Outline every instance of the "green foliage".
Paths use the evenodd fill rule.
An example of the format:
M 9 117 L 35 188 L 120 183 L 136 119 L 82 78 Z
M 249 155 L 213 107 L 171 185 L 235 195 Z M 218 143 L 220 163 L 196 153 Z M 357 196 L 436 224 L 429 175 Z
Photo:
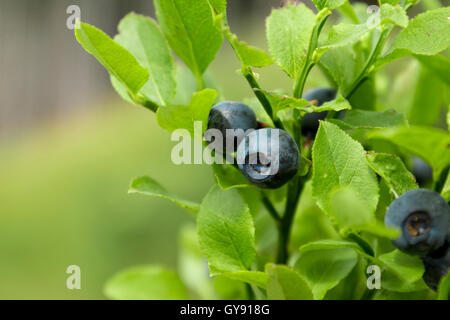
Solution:
M 148 70 L 150 78 L 141 90 L 142 94 L 159 105 L 169 103 L 174 96 L 176 87 L 175 76 L 175 64 L 166 40 L 160 30 L 157 24 L 153 19 L 131 13 L 122 20 L 119 25 L 119 34 L 113 39 L 118 43 L 128 50 L 137 60 L 140 64 Z
M 245 271 L 250 269 L 255 257 L 255 248 L 254 227 L 253 220 L 248 207 L 236 189 L 225 191 L 221 190 L 218 186 L 214 185 L 203 201 L 197 219 L 198 230 L 200 246 L 203 252 L 208 259 L 209 268 L 212 275 L 228 272 Z
M 417 184 L 414 177 L 411 172 L 408 171 L 402 161 L 398 156 L 389 154 L 384 154 L 369 152 L 367 155 L 367 159 L 369 164 L 371 168 L 385 180 L 390 189 L 397 197 L 410 190 L 418 188 Z
M 318 204 L 325 212 L 330 213 L 330 207 L 329 202 L 333 191 L 343 187 L 351 188 L 365 203 L 368 211 L 374 214 L 378 200 L 378 188 L 376 178 L 374 174 L 370 169 L 367 163 L 363 147 L 335 125 L 327 122 L 321 122 L 313 148 L 313 194 L 316 199 Z
M 265 268 L 268 275 L 267 294 L 268 299 L 281 300 L 312 300 L 313 296 L 311 290 L 305 280 L 294 270 L 289 267 L 282 265 L 268 264 Z
M 304 57 L 308 48 L 309 40 L 314 26 L 315 16 L 313 12 L 303 4 L 297 5 L 288 4 L 285 8 L 273 10 L 266 23 L 266 29 L 270 53 L 276 62 L 282 67 L 285 72 L 293 78 L 297 78 L 305 62 Z
M 266 22 L 266 34 L 270 56 L 263 50 L 241 41 L 228 25 L 226 0 L 154 0 L 157 21 L 132 13 L 122 20 L 115 41 L 96 28 L 81 22 L 76 38 L 110 73 L 112 85 L 121 97 L 130 103 L 142 105 L 155 112 L 158 125 L 170 132 L 181 129 L 190 136 L 202 141 L 210 110 L 218 98 L 223 99 L 219 89 L 204 76 L 226 37 L 241 65 L 241 72 L 256 97 L 244 99 L 254 111 L 261 127 L 275 127 L 289 131 L 301 151 L 301 164 L 297 173 L 287 185 L 275 190 L 263 190 L 251 185 L 236 167 L 230 164 L 212 164 L 214 184 L 200 205 L 174 196 L 152 178 L 143 177 L 132 180 L 129 192 L 167 199 L 196 214 L 196 228 L 189 224 L 181 233 L 180 272 L 182 281 L 172 272 L 155 266 L 132 269 L 118 275 L 107 284 L 105 293 L 114 299 L 147 298 L 188 298 L 183 282 L 195 298 L 241 298 L 298 299 L 365 298 L 366 267 L 369 262 L 382 268 L 383 291 L 374 295 L 375 299 L 395 298 L 400 291 L 411 297 L 432 297 L 422 278 L 424 267 L 420 258 L 394 250 L 388 241 L 399 236 L 399 230 L 386 228 L 382 222 L 386 210 L 393 198 L 419 186 L 407 168 L 410 154 L 421 157 L 433 167 L 433 188 L 450 200 L 450 136 L 439 117 L 449 102 L 448 91 L 450 65 L 446 50 L 450 44 L 449 8 L 434 8 L 410 20 L 405 12 L 418 1 L 385 0 L 380 2 L 381 7 L 375 16 L 366 17 L 363 4 L 353 5 L 344 0 L 313 0 L 317 14 L 303 4 L 288 3 L 272 11 Z M 396 70 L 380 70 L 383 65 L 410 54 L 422 65 L 416 83 L 405 85 L 401 92 L 388 81 Z M 319 105 L 301 98 L 310 73 L 317 65 L 338 93 L 335 99 Z M 286 88 L 263 89 L 253 68 L 270 66 L 275 61 L 293 81 L 293 94 L 288 94 Z M 315 135 L 302 136 L 302 119 L 306 114 L 329 111 Z M 183 61 L 192 72 L 175 75 L 176 67 L 171 50 Z M 448 277 L 441 282 L 438 298 L 448 297 Z M 401 106 L 388 104 L 390 95 L 403 96 Z M 327 19 L 336 8 L 341 16 L 332 21 Z M 201 121 L 203 130 L 197 134 L 193 121 Z M 205 256 L 208 262 L 210 279 L 203 265 Z M 302 244 L 298 253 L 291 249 Z M 296 259 L 295 268 L 287 266 Z
M 198 77 L 203 74 L 208 66 L 213 60 L 222 43 L 223 39 L 222 33 L 215 27 L 208 0 L 154 0 L 156 15 L 163 31 L 171 47 L 175 52 Z M 219 4 L 218 8 L 223 9 L 223 3 L 215 2 L 216 5 Z
M 158 197 L 166 199 L 173 202 L 181 207 L 189 210 L 195 212 L 199 210 L 200 206 L 199 204 L 189 201 L 181 199 L 177 197 L 171 196 L 167 190 L 162 186 L 158 182 L 151 178 L 146 176 L 147 177 L 140 177 L 132 180 L 128 193 L 136 193 L 154 197 Z
M 129 90 L 131 94 L 136 94 L 148 80 L 149 74 L 147 70 L 139 64 L 135 57 L 131 53 L 115 42 L 107 35 L 100 30 L 90 25 L 83 23 L 81 23 L 78 29 L 75 29 L 75 34 L 78 41 L 83 47 L 88 52 L 94 56 L 110 73 L 114 77 Z
M 137 267 L 123 271 L 118 274 L 110 280 L 108 282 L 105 287 L 105 293 L 109 298 L 119 300 L 181 300 L 188 299 L 188 295 L 186 289 L 175 272 L 160 267 L 152 266 Z

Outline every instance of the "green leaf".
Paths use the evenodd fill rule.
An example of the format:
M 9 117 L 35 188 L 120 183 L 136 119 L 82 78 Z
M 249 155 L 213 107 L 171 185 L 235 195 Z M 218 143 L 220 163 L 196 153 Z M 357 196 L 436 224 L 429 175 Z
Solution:
M 420 71 L 417 83 L 415 88 L 413 101 L 409 110 L 408 119 L 411 124 L 416 125 L 434 125 L 440 116 L 445 95 L 448 87 L 442 82 L 440 78 L 436 77 L 432 71 L 426 68 L 422 67 Z
M 357 228 L 359 226 L 375 223 L 375 214 L 369 209 L 367 207 L 366 201 L 362 199 L 355 191 L 348 187 L 343 187 L 332 192 L 330 196 L 329 211 L 339 226 L 344 229 L 351 227 Z
M 370 30 L 368 29 L 367 24 L 353 24 L 341 23 L 333 26 L 328 36 L 327 40 L 319 50 L 331 48 L 335 48 L 342 47 L 356 43 L 358 41 L 368 34 Z
M 244 188 L 251 187 L 251 185 L 247 179 L 245 179 L 241 172 L 236 168 L 232 165 L 222 164 L 213 164 L 213 170 L 217 183 L 222 190 L 226 191 L 235 188 Z
M 330 120 L 332 122 L 346 129 L 371 128 L 383 128 L 400 126 L 407 125 L 407 123 L 404 115 L 393 110 L 388 110 L 380 112 L 361 110 L 351 110 L 346 112 L 345 117 L 341 120 L 334 119 Z
M 409 19 L 405 11 L 402 7 L 398 6 L 393 6 L 389 4 L 382 4 L 381 8 L 380 9 L 380 23 L 381 25 L 388 24 L 393 24 L 401 27 L 404 28 L 408 26 Z
M 295 268 L 306 281 L 313 292 L 314 299 L 323 299 L 327 291 L 333 288 L 351 272 L 357 262 L 357 255 L 353 248 L 343 247 L 339 247 L 339 244 L 336 245 L 330 241 L 331 246 L 326 242 L 318 242 L 310 243 L 300 248 L 300 255 L 296 263 Z
M 337 8 L 344 4 L 347 0 L 311 0 L 319 11 L 325 8 L 332 10 Z
M 413 56 L 424 66 L 434 73 L 442 81 L 448 85 L 450 85 L 450 59 L 442 55 L 429 56 L 418 55 Z
M 315 16 L 313 12 L 303 4 L 295 5 L 288 3 L 285 8 L 273 10 L 266 22 L 266 30 L 270 53 L 276 62 L 282 67 L 285 72 L 293 78 L 297 78 L 304 65 L 310 38 L 314 26 Z
M 432 10 L 417 15 L 414 19 L 410 21 L 408 26 L 399 33 L 394 42 L 392 49 L 377 62 L 377 66 L 380 67 L 386 64 L 409 54 L 434 55 L 443 51 L 449 47 L 450 43 L 450 37 L 446 36 L 450 33 L 450 24 L 447 22 L 450 15 L 450 7 L 445 7 Z
M 386 140 L 398 146 L 403 148 L 411 153 L 420 157 L 432 166 L 434 178 L 437 179 L 443 169 L 450 165 L 450 134 L 443 130 L 427 127 L 412 126 L 410 127 L 400 127 L 374 131 L 367 136 L 371 138 Z
M 133 94 L 137 94 L 138 92 L 147 81 L 149 77 L 149 73 L 146 68 L 142 67 L 131 53 L 114 41 L 102 31 L 86 23 L 80 23 L 80 27 L 75 29 L 75 34 L 76 38 L 86 51 L 94 56 L 109 72 L 113 76 Z
M 348 109 L 352 109 L 348 101 L 340 95 L 334 100 L 323 103 L 320 107 L 313 104 L 309 101 L 304 99 L 298 99 L 293 97 L 281 95 L 276 93 L 261 90 L 266 96 L 269 100 L 273 109 L 274 115 L 281 111 L 289 109 L 294 109 L 299 110 L 305 113 L 319 112 L 326 111 L 340 111 Z
M 194 128 L 194 121 L 202 121 L 202 136 L 197 138 L 202 139 L 204 133 L 207 129 L 207 124 L 209 112 L 217 97 L 218 93 L 212 89 L 205 89 L 201 91 L 194 93 L 191 99 L 189 106 L 167 106 L 159 108 L 157 112 L 157 120 L 159 125 L 170 132 L 179 129 L 184 129 L 188 130 L 192 137 L 195 133 Z
M 214 289 L 212 280 L 209 275 L 207 268 L 205 268 L 206 259 L 202 253 L 199 246 L 198 241 L 197 229 L 194 223 L 190 223 L 182 227 L 179 236 L 179 246 L 177 264 L 181 280 L 184 282 L 190 293 L 191 291 L 197 295 L 191 298 L 210 299 L 216 298 L 217 295 Z
M 367 155 L 368 162 L 371 168 L 385 180 L 390 189 L 397 197 L 410 190 L 419 188 L 418 187 L 414 177 L 411 172 L 408 171 L 403 162 L 399 157 L 395 155 L 371 152 L 370 151 Z
M 221 275 L 233 280 L 241 281 L 260 288 L 265 289 L 266 289 L 268 279 L 268 275 L 266 273 L 257 271 L 237 271 L 235 272 L 226 272 L 221 274 Z
M 222 32 L 215 27 L 210 5 L 208 0 L 155 0 L 154 3 L 157 19 L 171 47 L 175 52 L 197 76 L 202 75 L 209 65 L 212 62 L 221 46 L 223 39 Z M 215 0 L 215 4 L 219 3 Z
M 252 67 L 264 67 L 272 64 L 273 62 L 272 58 L 263 50 L 253 46 L 248 45 L 245 41 L 239 41 L 236 35 L 230 32 L 230 40 L 231 44 L 243 66 Z
M 335 125 L 327 122 L 321 121 L 320 126 L 314 144 L 312 153 L 313 161 L 313 194 L 320 208 L 330 214 L 329 202 L 333 191 L 338 189 L 347 187 L 352 189 L 361 201 L 365 201 L 368 210 L 372 215 L 375 211 L 378 200 L 378 186 L 375 174 L 370 169 L 367 163 L 363 147 Z
M 218 13 L 222 13 L 226 10 L 227 6 L 227 1 L 225 0 L 208 0 L 210 4 L 217 12 Z
M 422 261 L 419 257 L 406 254 L 397 249 L 393 251 L 379 256 L 378 259 L 383 263 L 403 281 L 407 283 L 413 283 L 421 279 L 424 272 L 424 266 Z
M 441 194 L 447 201 L 450 201 L 450 171 L 445 181 Z
M 159 104 L 166 104 L 172 99 L 175 93 L 176 86 L 175 77 L 175 64 L 168 45 L 156 22 L 152 19 L 134 13 L 130 13 L 121 21 L 118 28 L 120 33 L 113 39 L 132 53 L 139 63 L 149 71 L 150 77 L 146 84 L 141 89 L 141 93 L 149 99 Z
M 112 299 L 119 300 L 185 300 L 189 299 L 186 289 L 176 273 L 157 266 L 142 266 L 128 269 L 116 275 L 108 281 L 105 287 L 105 295 Z
M 181 207 L 195 212 L 199 210 L 200 206 L 199 204 L 170 195 L 168 191 L 156 181 L 148 176 L 136 178 L 131 182 L 128 193 L 136 193 L 154 197 L 164 198 L 165 199 L 171 201 Z
M 208 259 L 209 266 L 211 275 L 215 275 L 225 272 L 248 271 L 255 257 L 255 242 L 253 221 L 248 207 L 236 189 L 225 191 L 221 190 L 219 186 L 215 185 L 209 192 L 203 201 L 198 215 L 197 220 L 199 239 L 201 249 Z
M 438 300 L 449 300 L 450 296 L 450 273 L 448 274 L 440 280 L 439 286 L 438 289 Z
M 267 264 L 265 268 L 267 275 L 268 273 L 267 294 L 267 298 L 270 300 L 312 300 L 313 296 L 311 290 L 305 280 L 293 269 L 287 266 L 271 264 Z

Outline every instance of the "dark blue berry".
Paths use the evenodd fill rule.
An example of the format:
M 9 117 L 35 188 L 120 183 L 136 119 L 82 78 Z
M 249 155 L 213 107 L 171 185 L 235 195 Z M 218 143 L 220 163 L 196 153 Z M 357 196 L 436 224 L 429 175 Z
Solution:
M 314 136 L 318 130 L 319 124 L 319 120 L 324 120 L 328 112 L 324 111 L 325 112 L 320 112 L 308 113 L 303 116 L 301 123 L 301 129 L 303 135 L 310 135 Z M 337 93 L 335 89 L 329 88 L 318 88 L 310 91 L 305 94 L 302 98 L 311 102 L 315 101 L 315 105 L 320 106 L 324 103 L 331 100 L 335 99 Z
M 254 129 L 258 128 L 258 123 L 254 111 L 247 105 L 242 103 L 229 101 L 225 101 L 217 104 L 210 110 L 208 121 L 208 129 L 217 129 L 221 131 L 223 138 L 223 144 L 224 148 L 229 147 L 227 150 L 231 150 L 236 151 L 237 146 L 243 138 L 245 136 L 242 134 L 229 141 L 226 138 L 226 130 L 230 129 L 234 130 L 241 129 L 245 132 L 250 129 Z M 234 149 L 231 145 L 232 142 L 234 145 Z
M 426 189 L 414 189 L 405 193 L 391 203 L 386 213 L 385 220 L 385 225 L 396 227 L 400 229 L 402 233 L 398 239 L 393 240 L 393 244 L 398 248 L 406 253 L 424 256 L 436 250 L 442 246 L 446 240 L 449 226 L 450 211 L 448 203 L 436 192 Z
M 433 172 L 431 166 L 429 165 L 421 159 L 416 157 L 415 156 L 412 160 L 412 172 L 416 179 L 417 183 L 421 186 L 433 180 Z
M 450 251 L 449 240 L 448 238 L 443 246 L 437 250 L 422 258 L 425 268 L 425 272 L 423 278 L 427 285 L 433 290 L 437 290 L 440 280 L 449 273 L 450 265 Z M 447 237 L 450 238 L 450 236 Z
M 300 153 L 297 145 L 290 135 L 283 130 L 270 128 L 265 128 L 254 131 L 245 137 L 240 144 L 237 151 L 237 159 L 239 168 L 242 173 L 250 182 L 259 187 L 274 189 L 282 186 L 295 176 L 298 170 L 300 161 Z

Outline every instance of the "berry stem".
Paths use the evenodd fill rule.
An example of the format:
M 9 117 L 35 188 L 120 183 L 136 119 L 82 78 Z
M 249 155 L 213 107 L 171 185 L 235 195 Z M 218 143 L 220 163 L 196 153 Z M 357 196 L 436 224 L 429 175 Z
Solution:
M 286 264 L 288 259 L 288 246 L 290 238 L 291 228 L 302 190 L 303 190 L 304 182 L 299 176 L 297 176 L 289 183 L 288 188 L 285 212 L 283 216 L 280 221 L 278 229 L 279 232 L 278 247 L 276 262 L 280 264 Z
M 311 36 L 306 55 L 305 63 L 296 81 L 293 94 L 295 98 L 301 98 L 306 81 L 309 73 L 315 64 L 313 57 L 314 52 L 317 47 L 318 43 L 318 39 L 321 31 L 328 18 L 331 14 L 331 11 L 329 9 L 325 8 L 318 13 L 316 17 L 315 24 Z
M 282 219 L 268 197 L 264 194 L 262 196 L 262 202 L 265 207 L 269 213 L 276 222 L 278 222 Z

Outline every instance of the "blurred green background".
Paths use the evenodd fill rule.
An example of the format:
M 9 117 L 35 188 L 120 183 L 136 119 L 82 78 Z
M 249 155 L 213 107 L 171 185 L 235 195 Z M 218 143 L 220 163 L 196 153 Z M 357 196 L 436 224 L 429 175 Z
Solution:
M 67 5 L 80 4 L 83 20 L 97 26 L 112 36 L 121 17 L 131 10 L 153 17 L 152 1 L 98 0 L 75 1 L 45 0 L 1 0 L 0 5 L 0 299 L 103 299 L 103 284 L 115 273 L 127 267 L 150 263 L 176 268 L 178 235 L 180 228 L 193 219 L 190 215 L 172 204 L 163 200 L 127 194 L 129 181 L 135 176 L 148 175 L 160 182 L 170 191 L 191 200 L 200 201 L 214 181 L 210 169 L 204 166 L 175 166 L 170 159 L 171 142 L 169 134 L 158 127 L 153 114 L 145 109 L 129 105 L 118 98 L 110 86 L 106 71 L 74 41 L 73 33 L 65 27 Z M 266 48 L 264 22 L 272 7 L 280 6 L 281 0 L 229 0 L 229 13 L 232 29 L 251 44 Z M 240 65 L 225 42 L 210 70 L 224 97 L 237 100 L 252 96 L 247 84 L 235 71 Z M 265 88 L 291 90 L 291 82 L 279 68 L 272 66 L 261 72 L 261 83 Z M 82 290 L 66 290 L 66 268 L 71 264 L 80 265 L 82 274 Z M 417 81 L 419 64 L 403 59 L 398 68 L 409 82 Z M 326 84 L 324 77 L 315 69 L 308 82 L 308 88 Z M 403 95 L 383 102 L 385 106 L 395 107 L 401 110 L 406 103 Z M 388 90 L 390 77 L 381 75 L 378 85 L 381 92 Z

